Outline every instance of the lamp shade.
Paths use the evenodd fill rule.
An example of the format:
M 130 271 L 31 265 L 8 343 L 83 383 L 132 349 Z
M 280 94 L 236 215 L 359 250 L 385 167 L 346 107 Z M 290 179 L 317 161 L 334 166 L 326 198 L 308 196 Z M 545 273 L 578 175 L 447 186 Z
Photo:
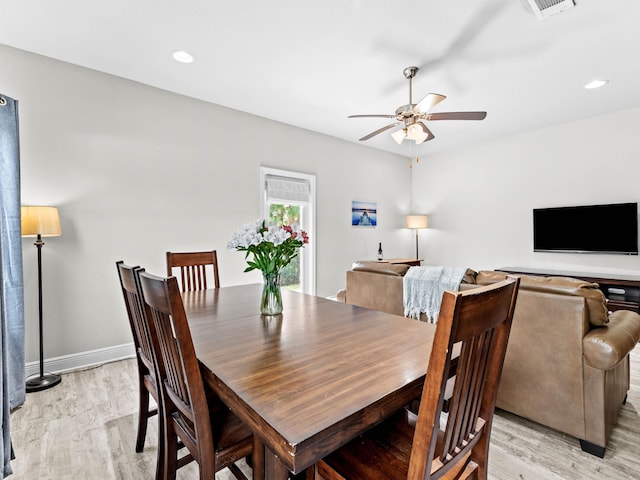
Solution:
M 44 237 L 61 236 L 61 229 L 57 207 L 41 206 L 21 206 L 21 230 L 22 236 L 29 237 L 34 237 L 38 235 Z
M 406 227 L 413 229 L 424 229 L 428 227 L 428 219 L 427 215 L 406 215 Z

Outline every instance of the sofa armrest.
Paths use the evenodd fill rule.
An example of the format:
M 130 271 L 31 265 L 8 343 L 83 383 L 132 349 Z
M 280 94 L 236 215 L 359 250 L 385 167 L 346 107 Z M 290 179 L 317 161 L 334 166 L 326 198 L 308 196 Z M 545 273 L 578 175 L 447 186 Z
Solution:
M 640 341 L 640 315 L 632 311 L 619 310 L 609 314 L 609 323 L 605 326 L 592 329 L 583 339 L 583 350 L 585 361 L 589 366 L 603 371 L 611 369 L 621 362 Z

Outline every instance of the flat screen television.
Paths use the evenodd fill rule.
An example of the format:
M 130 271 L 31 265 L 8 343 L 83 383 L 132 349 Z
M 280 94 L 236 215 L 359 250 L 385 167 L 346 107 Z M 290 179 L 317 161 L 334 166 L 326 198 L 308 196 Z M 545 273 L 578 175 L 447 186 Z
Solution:
M 637 203 L 620 203 L 616 204 L 578 206 L 533 209 L 533 237 L 534 251 L 542 252 L 592 253 L 638 255 L 638 216 Z

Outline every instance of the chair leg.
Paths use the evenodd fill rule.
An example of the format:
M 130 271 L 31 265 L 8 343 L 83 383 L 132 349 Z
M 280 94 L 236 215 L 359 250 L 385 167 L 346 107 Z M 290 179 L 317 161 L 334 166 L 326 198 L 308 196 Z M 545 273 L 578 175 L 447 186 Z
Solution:
M 164 422 L 164 442 L 163 446 L 164 450 L 164 460 L 163 464 L 164 472 L 164 480 L 176 480 L 177 462 L 178 453 L 177 440 L 177 436 L 171 424 L 171 420 L 170 420 Z
M 158 406 L 158 445 L 157 452 L 156 473 L 155 480 L 165 480 L 165 438 L 164 417 L 159 405 Z M 176 454 L 177 457 L 177 451 Z
M 208 454 L 204 452 L 200 451 L 200 445 L 198 445 L 199 452 L 197 460 L 199 471 L 199 480 L 214 480 L 216 472 L 214 458 L 215 454 Z M 235 475 L 234 469 L 229 468 L 231 472 Z M 243 474 L 240 472 L 241 476 Z
M 144 383 L 144 375 L 139 371 L 139 404 L 138 427 L 135 450 L 138 454 L 143 451 L 145 442 L 149 413 L 149 393 Z

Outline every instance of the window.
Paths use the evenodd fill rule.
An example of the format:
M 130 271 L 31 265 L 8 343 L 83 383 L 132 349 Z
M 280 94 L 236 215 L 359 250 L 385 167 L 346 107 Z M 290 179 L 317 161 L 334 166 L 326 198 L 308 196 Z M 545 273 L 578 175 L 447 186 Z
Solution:
M 316 286 L 315 275 L 315 176 L 301 173 L 261 167 L 262 210 L 264 217 L 276 223 L 288 225 L 298 223 L 309 235 L 309 243 L 299 250 L 299 256 L 292 261 L 290 265 L 281 272 L 281 282 L 284 287 L 315 295 Z

